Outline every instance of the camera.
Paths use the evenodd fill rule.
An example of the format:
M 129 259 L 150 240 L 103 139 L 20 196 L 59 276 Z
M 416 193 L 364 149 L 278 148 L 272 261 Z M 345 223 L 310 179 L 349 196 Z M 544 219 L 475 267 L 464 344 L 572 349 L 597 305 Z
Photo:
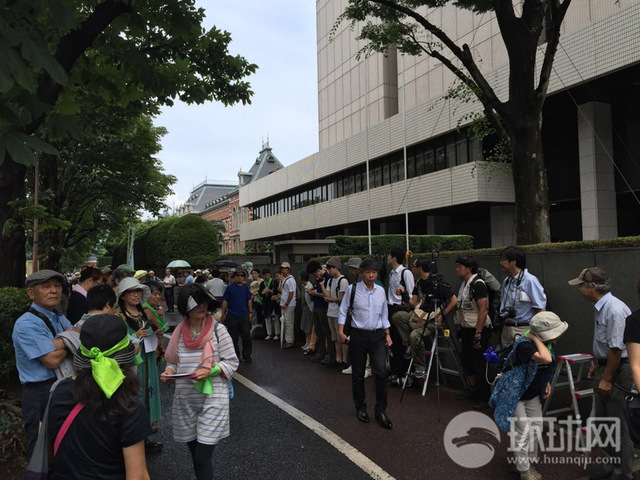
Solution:
M 507 306 L 505 309 L 500 312 L 497 316 L 497 320 L 502 324 L 507 320 L 513 318 L 515 318 L 516 314 L 515 309 L 513 306 Z

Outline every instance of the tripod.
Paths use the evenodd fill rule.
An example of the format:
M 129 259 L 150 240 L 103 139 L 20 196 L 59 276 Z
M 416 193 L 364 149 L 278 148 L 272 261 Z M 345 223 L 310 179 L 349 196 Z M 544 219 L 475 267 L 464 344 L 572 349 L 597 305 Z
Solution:
M 425 335 L 429 327 L 430 322 L 434 321 L 433 339 L 430 351 L 430 357 L 422 392 L 422 396 L 426 395 L 429 377 L 434 359 L 436 360 L 436 384 L 438 407 L 440 404 L 440 375 L 442 372 L 459 376 L 465 389 L 470 389 L 467 378 L 462 369 L 462 364 L 460 358 L 460 354 L 457 343 L 450 336 L 450 328 L 446 312 L 442 284 L 444 283 L 440 274 L 437 273 L 437 266 L 435 260 L 439 252 L 432 252 L 431 270 L 433 285 L 438 295 L 427 295 L 424 301 L 430 301 L 430 307 L 428 313 L 424 313 L 420 318 L 424 321 L 418 345 L 418 349 L 421 345 L 425 345 Z M 448 351 L 452 355 L 456 370 L 448 369 L 442 366 L 439 353 L 441 348 L 445 348 L 439 346 L 439 333 L 442 328 L 444 338 L 448 340 L 449 346 Z M 400 398 L 401 403 L 414 360 L 413 355 L 404 379 L 402 387 L 403 391 Z M 441 326 L 436 322 L 439 314 L 441 315 L 443 320 Z

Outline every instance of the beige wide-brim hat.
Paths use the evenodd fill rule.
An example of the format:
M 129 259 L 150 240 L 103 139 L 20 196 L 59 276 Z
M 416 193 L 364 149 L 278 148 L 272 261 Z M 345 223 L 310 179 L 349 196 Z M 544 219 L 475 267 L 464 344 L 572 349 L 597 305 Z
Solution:
M 560 337 L 568 328 L 568 323 L 563 321 L 553 312 L 546 311 L 537 313 L 532 319 L 530 323 L 530 329 L 543 343 Z
M 116 294 L 116 303 L 118 303 L 122 294 L 127 291 L 136 290 L 142 290 L 142 295 L 141 304 L 147 301 L 151 295 L 149 287 L 140 283 L 138 279 L 131 277 L 127 277 L 122 280 L 118 285 L 118 290 Z

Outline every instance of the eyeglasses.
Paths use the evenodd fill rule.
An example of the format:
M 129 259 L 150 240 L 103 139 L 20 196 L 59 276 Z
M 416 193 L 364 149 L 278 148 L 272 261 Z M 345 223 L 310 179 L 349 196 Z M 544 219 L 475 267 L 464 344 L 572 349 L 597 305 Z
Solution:
M 246 274 L 242 273 L 238 273 L 238 274 L 235 275 L 241 277 L 246 277 Z

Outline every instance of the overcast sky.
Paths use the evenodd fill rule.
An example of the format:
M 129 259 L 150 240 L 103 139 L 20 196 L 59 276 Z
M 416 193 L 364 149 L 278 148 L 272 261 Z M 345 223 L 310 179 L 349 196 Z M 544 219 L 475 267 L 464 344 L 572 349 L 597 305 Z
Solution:
M 315 2 L 307 0 L 239 0 L 235 1 L 199 0 L 198 5 L 206 9 L 205 28 L 216 27 L 230 32 L 233 40 L 230 46 L 231 53 L 240 54 L 260 67 L 249 79 L 254 93 L 251 105 L 227 107 L 213 103 L 190 106 L 178 103 L 156 118 L 155 125 L 167 127 L 168 133 L 162 140 L 163 150 L 158 154 L 167 172 L 179 178 L 167 203 L 170 208 L 185 202 L 193 186 L 205 180 L 221 180 L 236 184 L 239 169 L 247 171 L 255 160 L 268 134 L 273 152 L 284 165 L 292 164 L 318 150 L 317 108 L 317 79 Z

